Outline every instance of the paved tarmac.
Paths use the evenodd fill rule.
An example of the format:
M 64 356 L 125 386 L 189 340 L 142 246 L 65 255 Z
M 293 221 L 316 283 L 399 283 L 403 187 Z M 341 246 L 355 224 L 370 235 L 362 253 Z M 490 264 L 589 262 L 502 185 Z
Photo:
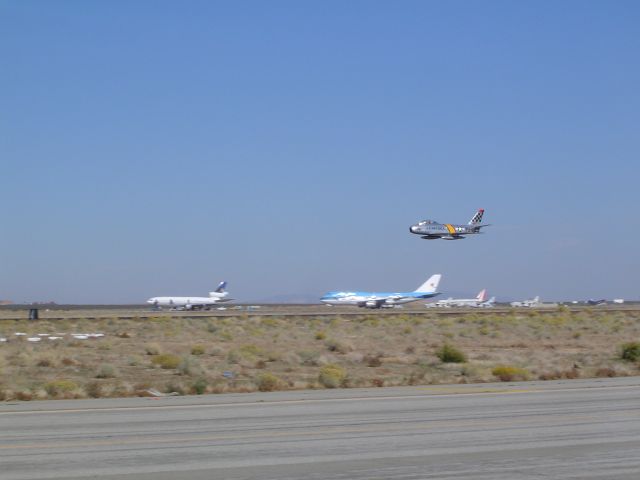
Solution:
M 311 391 L 179 397 L 0 403 L 0 479 L 135 479 L 140 480 L 199 479 L 443 479 L 640 479 L 640 377 L 544 382 Z

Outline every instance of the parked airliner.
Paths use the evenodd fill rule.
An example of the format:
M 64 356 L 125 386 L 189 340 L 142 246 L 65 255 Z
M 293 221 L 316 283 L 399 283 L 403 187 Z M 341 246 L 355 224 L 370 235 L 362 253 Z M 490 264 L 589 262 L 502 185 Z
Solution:
M 477 307 L 481 304 L 485 302 L 486 298 L 486 289 L 482 289 L 475 298 L 463 299 L 456 299 L 451 297 L 447 299 L 440 300 L 436 302 L 426 304 L 426 306 L 431 307 L 463 307 L 467 306 L 472 307 Z
M 441 274 L 435 274 L 413 292 L 373 292 L 351 291 L 329 292 L 321 298 L 322 302 L 329 305 L 352 305 L 365 308 L 389 308 L 394 306 L 419 300 L 439 295 L 437 291 L 438 286 L 441 279 Z
M 496 297 L 494 296 L 493 295 L 490 299 L 475 306 L 475 307 L 480 308 L 490 308 L 495 306 L 496 301 Z
M 510 302 L 510 306 L 513 307 L 527 307 L 532 308 L 537 307 L 541 304 L 539 296 L 537 296 L 532 299 L 529 299 L 521 301 L 516 301 Z
M 215 291 L 209 293 L 209 297 L 187 297 L 179 296 L 153 297 L 147 300 L 147 303 L 152 305 L 158 308 L 163 307 L 168 307 L 176 309 L 194 310 L 203 309 L 209 309 L 217 303 L 226 302 L 232 300 L 228 298 L 228 293 L 225 289 L 227 285 L 227 281 L 221 281 Z

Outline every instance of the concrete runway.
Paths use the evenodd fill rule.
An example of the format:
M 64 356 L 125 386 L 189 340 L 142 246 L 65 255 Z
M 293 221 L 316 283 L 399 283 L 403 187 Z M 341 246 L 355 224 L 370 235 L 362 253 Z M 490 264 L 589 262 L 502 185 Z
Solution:
M 521 383 L 309 391 L 186 397 L 146 398 L 0 403 L 0 480 L 69 478 L 161 480 L 176 479 L 412 479 L 446 478 L 501 479 L 540 478 L 563 479 L 640 479 L 640 377 Z

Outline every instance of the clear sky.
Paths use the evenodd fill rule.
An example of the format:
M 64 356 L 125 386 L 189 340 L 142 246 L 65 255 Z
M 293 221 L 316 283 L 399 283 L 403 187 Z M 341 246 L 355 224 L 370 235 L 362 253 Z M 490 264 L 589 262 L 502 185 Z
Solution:
M 640 189 L 640 3 L 636 1 L 268 1 L 0 1 L 0 297 L 16 301 L 53 300 L 62 303 L 138 303 L 154 295 L 204 294 L 225 278 L 234 298 L 249 301 L 290 294 L 320 295 L 329 289 L 412 290 L 433 273 L 443 273 L 442 292 L 473 294 L 485 287 L 500 300 L 541 295 L 543 299 L 640 298 Z M 407 228 L 420 219 L 465 223 L 479 207 L 485 208 L 486 234 L 455 242 L 422 240 Z

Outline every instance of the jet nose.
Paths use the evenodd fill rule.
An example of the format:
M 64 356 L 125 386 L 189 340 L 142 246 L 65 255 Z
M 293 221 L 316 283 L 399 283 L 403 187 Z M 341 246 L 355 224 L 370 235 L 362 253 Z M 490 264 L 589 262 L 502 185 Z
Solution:
M 412 225 L 409 229 L 410 232 L 412 233 L 416 233 L 416 226 L 414 225 Z

